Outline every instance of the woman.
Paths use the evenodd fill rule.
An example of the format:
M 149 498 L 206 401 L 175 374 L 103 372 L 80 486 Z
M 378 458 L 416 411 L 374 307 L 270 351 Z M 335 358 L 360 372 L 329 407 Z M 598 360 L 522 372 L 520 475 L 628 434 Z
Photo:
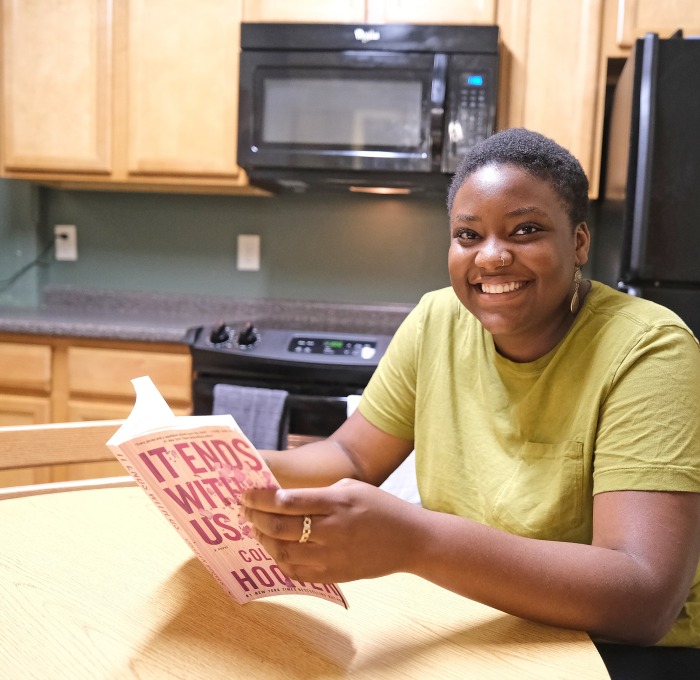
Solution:
M 588 257 L 590 237 L 586 222 L 588 182 L 577 160 L 548 138 L 521 128 L 497 133 L 468 152 L 454 178 L 448 196 L 451 238 L 448 260 L 451 288 L 427 294 L 400 327 L 353 415 L 328 439 L 290 453 L 268 452 L 268 461 L 285 491 L 249 491 L 244 503 L 261 542 L 291 578 L 307 581 L 346 581 L 406 570 L 470 598 L 527 619 L 587 631 L 596 640 L 639 646 L 700 647 L 700 399 L 700 349 L 690 330 L 670 310 L 580 278 Z M 422 507 L 412 506 L 376 488 L 415 447 Z

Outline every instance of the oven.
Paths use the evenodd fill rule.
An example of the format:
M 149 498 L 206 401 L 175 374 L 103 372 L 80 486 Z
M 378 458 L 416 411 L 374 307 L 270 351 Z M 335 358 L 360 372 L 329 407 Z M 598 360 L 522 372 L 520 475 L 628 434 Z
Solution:
M 259 327 L 251 321 L 202 326 L 188 330 L 188 342 L 192 358 L 193 370 L 192 398 L 195 415 L 212 414 L 215 385 L 222 384 L 282 390 L 288 392 L 285 407 L 288 424 L 287 448 L 291 448 L 328 436 L 347 418 L 348 396 L 362 393 L 391 339 L 388 335 L 322 332 Z

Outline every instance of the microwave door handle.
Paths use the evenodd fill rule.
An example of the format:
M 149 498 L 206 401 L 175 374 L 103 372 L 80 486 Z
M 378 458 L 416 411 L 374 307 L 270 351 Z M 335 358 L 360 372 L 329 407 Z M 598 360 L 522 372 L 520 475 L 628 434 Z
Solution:
M 431 147 L 431 163 L 433 171 L 440 171 L 440 161 L 443 138 L 444 112 L 446 92 L 446 80 L 448 57 L 445 53 L 435 53 L 434 58 L 431 91 L 431 106 L 430 125 Z

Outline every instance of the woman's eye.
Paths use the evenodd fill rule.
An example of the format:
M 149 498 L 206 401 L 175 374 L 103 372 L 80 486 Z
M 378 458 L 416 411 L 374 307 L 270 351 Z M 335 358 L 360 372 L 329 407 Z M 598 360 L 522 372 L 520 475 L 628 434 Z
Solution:
M 476 240 L 479 236 L 475 231 L 468 229 L 460 229 L 456 232 L 455 237 L 459 240 Z
M 541 230 L 540 228 L 533 224 L 524 224 L 519 227 L 514 233 L 517 235 L 527 235 L 535 233 Z

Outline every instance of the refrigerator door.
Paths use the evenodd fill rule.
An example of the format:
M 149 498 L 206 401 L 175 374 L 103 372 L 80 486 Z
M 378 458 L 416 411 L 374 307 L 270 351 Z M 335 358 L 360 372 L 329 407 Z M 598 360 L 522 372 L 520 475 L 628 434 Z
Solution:
M 625 286 L 620 289 L 633 295 L 647 299 L 662 305 L 672 310 L 681 317 L 694 333 L 696 337 L 700 338 L 700 290 L 649 286 L 642 287 Z
M 700 40 L 676 38 L 661 40 L 653 33 L 636 42 L 632 98 L 621 95 L 621 101 L 627 100 L 629 152 L 625 206 L 623 256 L 620 278 L 627 282 L 648 281 L 700 287 L 700 95 Z

